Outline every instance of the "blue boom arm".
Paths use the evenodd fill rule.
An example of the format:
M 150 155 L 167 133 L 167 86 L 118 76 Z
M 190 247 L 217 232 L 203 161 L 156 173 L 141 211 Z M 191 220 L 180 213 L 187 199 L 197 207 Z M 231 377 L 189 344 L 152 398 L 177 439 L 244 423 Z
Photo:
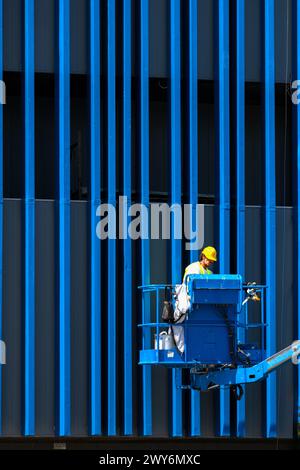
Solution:
M 294 342 L 289 346 L 261 362 L 251 367 L 239 367 L 235 369 L 222 369 L 215 372 L 203 372 L 203 369 L 198 372 L 196 368 L 191 369 L 191 388 L 197 389 L 203 391 L 213 388 L 220 385 L 233 385 L 250 383 L 262 380 L 269 374 L 286 362 L 291 360 L 293 364 L 298 365 L 300 362 L 300 340 Z

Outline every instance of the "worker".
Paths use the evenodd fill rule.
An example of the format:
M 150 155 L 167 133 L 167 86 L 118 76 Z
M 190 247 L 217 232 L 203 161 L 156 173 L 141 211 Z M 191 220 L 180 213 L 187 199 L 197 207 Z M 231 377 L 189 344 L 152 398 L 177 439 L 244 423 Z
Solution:
M 193 274 L 212 274 L 212 271 L 208 269 L 213 263 L 217 261 L 217 252 L 215 248 L 210 246 L 208 246 L 203 249 L 201 253 L 200 260 L 191 264 L 187 266 L 184 273 L 183 284 L 185 284 L 185 280 L 188 275 Z M 184 328 L 176 325 L 180 323 L 183 323 L 186 317 L 185 313 L 187 309 L 185 308 L 184 314 L 182 314 L 182 308 L 179 302 L 177 300 L 176 305 L 174 313 L 174 319 L 177 324 L 170 327 L 168 333 L 173 335 L 174 342 L 179 352 L 183 355 L 184 349 Z M 183 285 L 178 287 L 182 289 Z M 185 295 L 187 296 L 187 290 Z M 183 300 L 185 300 L 183 295 Z
M 183 282 L 185 282 L 186 276 L 190 274 L 212 274 L 212 271 L 208 269 L 213 263 L 217 261 L 217 252 L 215 248 L 211 246 L 208 246 L 203 249 L 201 253 L 200 260 L 189 265 L 186 267 L 184 275 Z

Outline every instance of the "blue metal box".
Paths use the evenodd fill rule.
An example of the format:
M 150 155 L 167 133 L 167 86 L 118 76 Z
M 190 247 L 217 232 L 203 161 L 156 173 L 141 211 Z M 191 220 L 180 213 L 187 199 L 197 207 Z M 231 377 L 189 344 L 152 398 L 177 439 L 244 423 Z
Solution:
M 240 311 L 242 299 L 242 277 L 239 275 L 190 275 L 188 279 L 188 288 L 191 295 L 191 300 L 192 304 L 226 304 L 231 305 L 235 304 L 237 311 Z
M 234 322 L 229 320 L 228 307 L 225 308 L 221 305 L 216 304 L 212 305 L 200 305 L 192 309 L 185 323 L 185 346 L 186 360 L 189 362 L 200 362 L 203 364 L 218 364 L 232 362 L 235 348 L 235 339 L 233 334 L 234 328 Z M 233 317 L 233 311 L 230 317 Z
M 190 275 L 188 282 L 188 289 L 191 296 L 191 309 L 186 321 L 185 332 L 186 361 L 190 362 L 193 361 L 211 364 L 233 363 L 236 349 L 236 329 L 237 313 L 241 310 L 242 296 L 242 279 L 240 275 Z

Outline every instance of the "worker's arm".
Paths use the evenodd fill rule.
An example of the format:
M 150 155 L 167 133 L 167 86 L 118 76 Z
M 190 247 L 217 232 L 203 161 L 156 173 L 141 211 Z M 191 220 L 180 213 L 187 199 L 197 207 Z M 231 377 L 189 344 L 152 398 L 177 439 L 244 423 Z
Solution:
M 196 274 L 195 269 L 193 264 L 191 264 L 187 266 L 184 273 L 183 282 L 184 283 L 186 282 L 186 278 L 188 274 Z

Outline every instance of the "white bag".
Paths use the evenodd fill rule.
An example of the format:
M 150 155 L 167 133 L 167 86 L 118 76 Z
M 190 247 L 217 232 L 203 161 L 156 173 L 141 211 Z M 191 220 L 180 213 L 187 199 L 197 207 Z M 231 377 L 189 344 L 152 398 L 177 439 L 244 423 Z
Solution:
M 182 323 L 185 319 L 188 311 L 190 307 L 190 299 L 188 295 L 187 286 L 185 283 L 178 285 L 176 285 L 175 290 L 176 302 L 175 300 L 174 320 L 178 323 Z M 178 349 L 182 354 L 184 351 L 184 328 L 181 326 L 172 326 L 173 333 L 175 342 Z M 171 333 L 171 331 L 168 332 Z
M 176 300 L 175 302 L 174 319 L 176 322 L 178 319 L 180 324 L 185 319 L 185 315 L 189 309 L 190 307 L 190 301 L 187 290 L 187 287 L 185 283 L 178 285 L 176 285 L 175 290 L 175 294 Z

